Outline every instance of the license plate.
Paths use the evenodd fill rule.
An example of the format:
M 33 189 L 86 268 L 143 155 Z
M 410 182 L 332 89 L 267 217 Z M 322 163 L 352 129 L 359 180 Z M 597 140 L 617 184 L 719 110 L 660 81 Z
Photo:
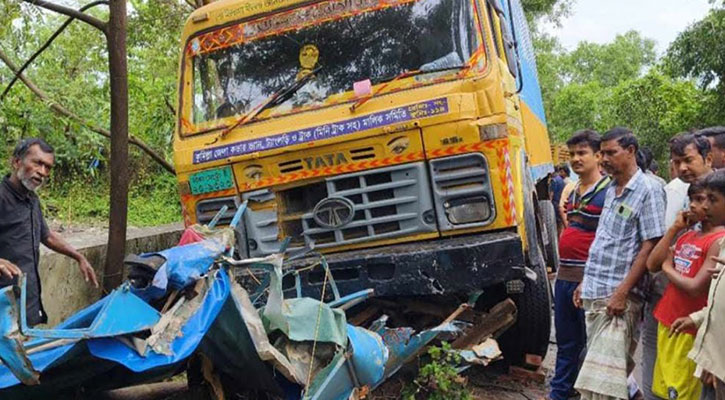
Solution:
M 189 182 L 192 194 L 195 195 L 213 192 L 228 189 L 233 187 L 232 171 L 230 167 L 224 167 L 226 168 L 215 169 L 198 172 L 190 176 Z

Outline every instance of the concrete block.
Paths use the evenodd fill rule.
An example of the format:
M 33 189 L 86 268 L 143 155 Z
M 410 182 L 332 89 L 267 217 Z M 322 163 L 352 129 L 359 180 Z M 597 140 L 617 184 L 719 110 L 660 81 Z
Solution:
M 39 266 L 39 270 L 41 281 L 43 302 L 49 319 L 48 326 L 54 326 L 71 315 L 96 301 L 104 295 L 101 288 L 96 289 L 84 281 L 77 264 L 74 260 L 41 247 L 41 254 Z M 177 245 L 183 231 L 183 224 L 176 223 L 152 228 L 136 229 L 129 229 L 127 236 L 126 254 L 132 254 L 158 251 Z M 74 235 L 67 238 L 89 261 L 95 270 L 100 282 L 103 275 L 103 268 L 105 264 L 107 234 L 102 232 L 95 232 L 91 234 Z

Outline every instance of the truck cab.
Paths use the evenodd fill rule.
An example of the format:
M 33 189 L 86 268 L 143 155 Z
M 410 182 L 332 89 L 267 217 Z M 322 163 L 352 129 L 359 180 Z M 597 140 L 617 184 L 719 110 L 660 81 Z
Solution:
M 178 120 L 173 150 L 185 223 L 207 223 L 226 206 L 221 222 L 225 224 L 244 201 L 249 206 L 238 234 L 240 257 L 260 257 L 279 251 L 284 239 L 292 249 L 310 248 L 325 255 L 342 295 L 371 287 L 379 297 L 465 295 L 483 290 L 487 302 L 512 297 L 519 309 L 517 358 L 526 353 L 544 355 L 549 339 L 550 297 L 546 266 L 555 264 L 555 228 L 545 181 L 553 168 L 531 40 L 519 1 L 477 0 L 219 0 L 193 12 L 183 31 L 180 64 Z M 325 272 L 302 268 L 299 273 L 303 294 L 320 298 Z M 286 267 L 303 268 L 304 259 Z

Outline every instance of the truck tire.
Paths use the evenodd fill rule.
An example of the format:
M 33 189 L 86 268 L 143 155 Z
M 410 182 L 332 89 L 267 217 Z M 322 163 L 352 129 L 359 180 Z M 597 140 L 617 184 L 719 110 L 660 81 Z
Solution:
M 541 263 L 535 271 L 537 274 L 537 280 L 525 282 L 524 293 L 521 294 L 517 302 L 518 312 L 517 324 L 522 334 L 521 340 L 523 345 L 523 355 L 528 353 L 538 355 L 543 358 L 547 352 L 550 338 L 552 318 L 551 320 L 552 301 L 550 285 L 545 267 Z
M 543 243 L 544 241 L 544 250 L 546 266 L 550 267 L 552 272 L 558 271 L 560 264 L 560 259 L 558 249 L 558 233 L 554 205 L 548 200 L 538 201 L 541 220 Z
M 522 365 L 526 354 L 532 354 L 545 357 L 549 345 L 551 329 L 551 291 L 543 260 L 539 264 L 530 266 L 537 274 L 537 281 L 526 280 L 523 293 L 509 296 L 514 300 L 517 307 L 517 318 L 515 324 L 498 339 L 503 353 L 505 362 L 510 365 Z
M 533 195 L 533 184 L 529 176 L 525 174 L 524 185 L 525 192 L 532 195 L 524 195 L 524 222 L 529 250 L 527 254 L 527 267 L 534 271 L 537 276 L 536 282 L 525 278 L 523 293 L 508 295 L 517 305 L 517 318 L 515 324 L 498 339 L 502 350 L 505 362 L 509 364 L 522 365 L 526 354 L 532 354 L 544 357 L 548 349 L 551 327 L 551 292 L 544 257 L 542 231 L 540 227 L 542 222 L 536 212 L 537 201 Z

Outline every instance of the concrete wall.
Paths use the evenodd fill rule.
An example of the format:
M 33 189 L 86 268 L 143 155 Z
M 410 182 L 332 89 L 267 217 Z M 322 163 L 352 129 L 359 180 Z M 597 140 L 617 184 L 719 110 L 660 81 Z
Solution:
M 92 284 L 87 284 L 83 279 L 76 262 L 69 258 L 46 249 L 41 246 L 41 257 L 39 267 L 39 271 L 41 279 L 43 304 L 48 315 L 50 327 L 55 325 L 81 309 L 96 301 L 104 295 L 101 288 L 95 289 Z M 138 229 L 129 229 L 126 248 L 126 254 L 136 254 L 163 250 L 177 244 L 183 231 L 183 224 L 179 223 L 150 228 Z M 103 231 L 91 231 L 66 237 L 89 261 L 96 271 L 100 283 L 105 263 L 107 235 Z

